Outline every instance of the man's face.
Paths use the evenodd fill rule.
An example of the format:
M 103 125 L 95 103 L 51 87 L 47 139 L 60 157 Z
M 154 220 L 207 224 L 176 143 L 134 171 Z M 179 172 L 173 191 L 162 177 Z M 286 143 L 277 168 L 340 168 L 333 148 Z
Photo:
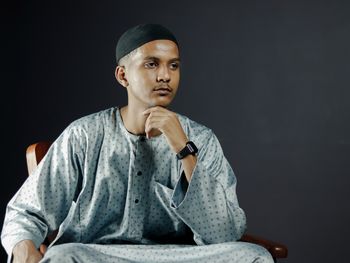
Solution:
M 125 64 L 125 78 L 128 83 L 127 87 L 129 104 L 139 105 L 142 108 L 156 106 L 161 106 L 165 107 L 169 105 L 175 96 L 178 88 L 180 78 L 179 59 L 179 51 L 177 45 L 173 42 L 169 40 L 154 40 L 143 45 L 133 52 L 127 60 Z

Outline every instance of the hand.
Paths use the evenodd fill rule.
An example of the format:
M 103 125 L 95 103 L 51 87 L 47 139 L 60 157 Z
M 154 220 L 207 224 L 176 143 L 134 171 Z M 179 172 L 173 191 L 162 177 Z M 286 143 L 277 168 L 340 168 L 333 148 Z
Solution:
M 175 153 L 177 153 L 184 148 L 188 139 L 186 135 L 176 114 L 177 113 L 172 112 L 165 108 L 159 106 L 155 106 L 144 111 L 143 114 L 148 115 L 145 125 L 145 131 L 148 139 L 149 138 L 155 135 L 155 130 L 159 130 L 165 135 L 169 145 Z M 190 182 L 194 168 L 197 162 L 197 157 L 195 156 L 189 155 L 181 160 L 187 181 Z
M 168 142 L 173 151 L 177 153 L 185 146 L 188 139 L 186 135 L 176 114 L 173 112 L 163 107 L 159 106 L 155 106 L 148 109 L 143 112 L 144 115 L 148 115 L 145 125 L 145 131 L 147 138 L 151 138 L 151 137 L 155 136 L 157 130 L 161 131 L 165 135 Z
M 43 258 L 43 254 L 46 252 L 46 248 L 45 244 L 40 246 L 40 251 L 37 250 L 32 240 L 24 240 L 22 241 L 21 241 L 17 244 L 16 245 L 13 250 L 13 263 L 37 263 Z

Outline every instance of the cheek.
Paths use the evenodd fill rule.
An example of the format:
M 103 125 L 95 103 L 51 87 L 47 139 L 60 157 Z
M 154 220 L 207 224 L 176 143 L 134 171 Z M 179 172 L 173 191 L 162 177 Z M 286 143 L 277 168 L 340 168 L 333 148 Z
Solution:
M 178 73 L 174 73 L 172 77 L 173 82 L 175 83 L 179 83 L 180 79 L 180 74 Z
M 152 82 L 156 80 L 157 76 L 156 71 L 152 70 L 147 70 L 149 71 L 145 71 L 143 76 L 145 81 L 150 82 Z
M 156 75 L 154 71 L 140 71 L 132 75 L 135 77 L 132 80 L 134 84 L 139 85 L 146 85 L 153 82 L 154 79 L 155 81 Z

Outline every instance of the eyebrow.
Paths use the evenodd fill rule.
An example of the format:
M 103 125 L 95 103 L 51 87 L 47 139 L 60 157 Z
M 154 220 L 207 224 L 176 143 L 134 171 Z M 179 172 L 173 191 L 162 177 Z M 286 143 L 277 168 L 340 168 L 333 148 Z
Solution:
M 144 61 L 148 60 L 152 60 L 159 61 L 160 59 L 156 57 L 152 56 L 148 56 L 143 59 Z M 177 58 L 173 58 L 168 61 L 172 62 L 176 61 L 180 62 L 180 58 L 178 56 Z

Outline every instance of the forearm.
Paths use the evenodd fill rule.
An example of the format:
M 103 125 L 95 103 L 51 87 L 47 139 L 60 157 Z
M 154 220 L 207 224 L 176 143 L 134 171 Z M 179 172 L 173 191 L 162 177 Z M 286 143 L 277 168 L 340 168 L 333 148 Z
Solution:
M 181 219 L 191 228 L 195 235 L 195 241 L 199 244 L 203 244 L 218 243 L 238 240 L 244 232 L 246 225 L 244 211 L 239 207 L 235 191 L 235 182 L 232 178 L 231 184 L 228 188 L 224 188 L 222 179 L 214 178 L 199 160 L 192 174 L 191 182 L 186 190 L 181 186 L 180 182 L 176 185 L 172 199 L 174 210 Z M 229 181 L 233 174 L 223 168 L 222 172 L 227 175 L 225 181 Z
M 13 263 L 22 262 L 39 262 L 42 257 L 42 255 L 37 249 L 33 241 L 31 240 L 22 240 L 16 244 L 13 250 Z
M 196 165 L 197 161 L 197 157 L 193 155 L 189 155 L 182 159 L 181 160 L 183 168 L 187 181 L 188 182 L 190 182 L 192 175 L 192 173 Z
M 31 240 L 22 240 L 15 245 L 13 249 L 13 254 L 14 256 L 20 254 L 20 253 L 24 253 L 31 250 L 36 250 L 36 248 L 34 242 Z
M 35 199 L 29 198 L 25 199 L 25 203 L 23 202 L 24 198 L 23 192 L 21 191 L 28 187 L 26 182 L 25 184 L 9 203 L 7 207 L 2 230 L 1 233 L 1 241 L 6 251 L 9 256 L 11 255 L 16 244 L 17 244 L 23 240 L 31 240 L 37 248 L 43 241 L 48 231 L 48 227 L 41 214 L 37 207 L 42 207 L 36 204 Z M 29 205 L 29 203 L 33 204 L 35 205 Z

